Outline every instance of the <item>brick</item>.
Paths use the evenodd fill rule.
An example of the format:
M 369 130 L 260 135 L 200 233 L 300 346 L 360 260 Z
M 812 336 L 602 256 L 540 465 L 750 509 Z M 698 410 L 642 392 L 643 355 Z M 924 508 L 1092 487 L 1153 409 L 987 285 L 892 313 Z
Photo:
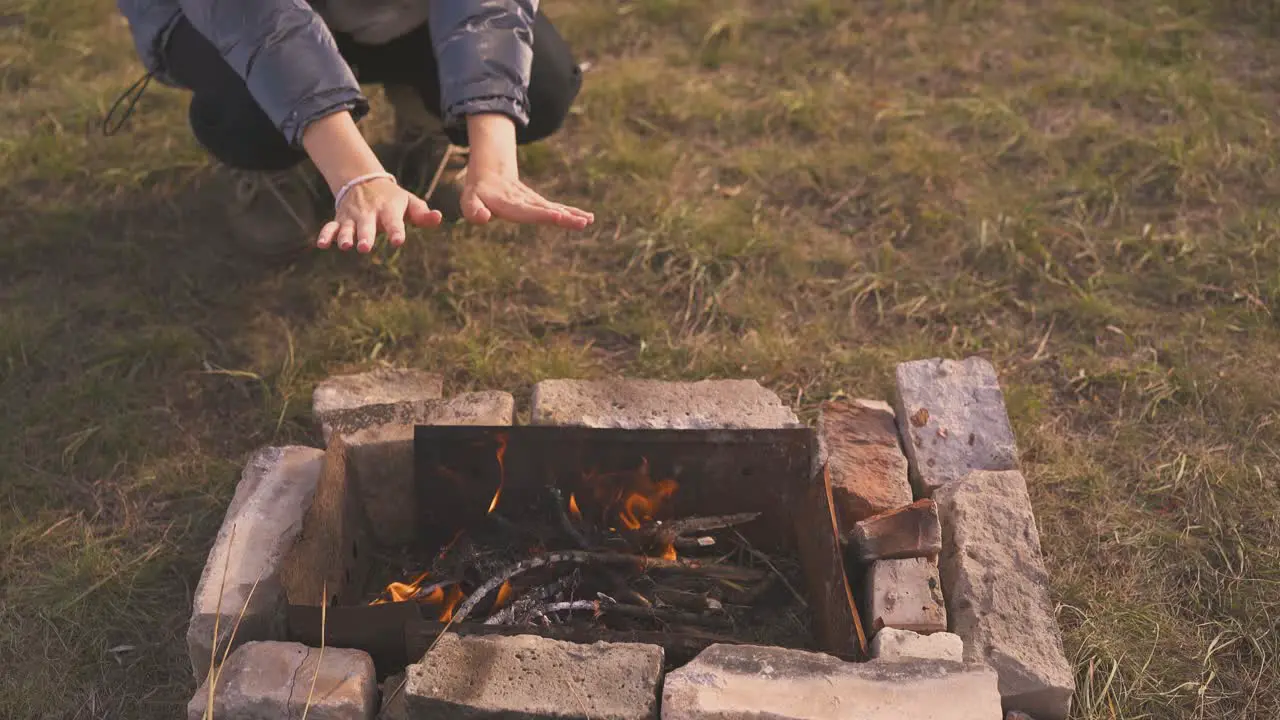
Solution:
M 367 372 L 333 376 L 319 383 L 313 392 L 313 417 L 321 429 L 323 440 L 327 444 L 333 425 L 344 422 L 352 413 L 359 414 L 364 407 L 382 405 L 393 406 L 418 401 L 442 398 L 443 380 L 440 375 L 414 369 L 380 368 Z
M 311 504 L 322 467 L 323 452 L 310 447 L 288 446 L 259 449 L 249 458 L 208 557 L 193 597 L 193 607 L 187 633 L 188 654 L 196 678 L 203 681 L 209 670 L 216 622 L 220 655 L 243 608 L 235 639 L 236 645 L 252 640 L 281 639 L 284 632 L 284 592 L 281 576 L 283 561 L 298 536 L 304 515 Z
M 898 425 L 903 440 L 917 497 L 930 497 L 939 487 L 963 477 L 973 470 L 1008 470 L 1017 468 L 1017 448 L 996 374 L 992 365 L 984 359 L 972 357 L 961 361 L 934 359 L 903 363 L 896 368 L 897 392 L 895 403 Z
M 347 446 L 348 465 L 355 478 L 358 496 L 375 540 L 385 546 L 403 545 L 413 541 L 416 536 L 416 490 L 413 443 L 415 425 L 451 426 L 462 425 L 485 426 L 504 426 L 513 424 L 514 398 L 506 392 L 478 392 L 455 396 L 446 400 L 420 400 L 397 405 L 366 408 L 358 415 L 351 413 L 334 425 L 334 432 L 342 437 Z M 357 417 L 365 423 L 359 425 Z
M 312 700 L 306 716 L 310 720 L 373 720 L 377 709 L 377 687 L 372 659 L 366 653 L 350 649 L 326 648 L 322 651 L 296 643 L 276 642 L 250 642 L 240 647 L 230 655 L 215 684 L 213 717 L 228 720 L 276 720 L 302 717 L 309 696 Z M 188 705 L 188 720 L 203 720 L 208 704 L 209 690 L 207 680 L 197 691 Z
M 860 400 L 840 400 L 824 403 L 818 420 L 819 460 L 829 467 L 837 520 L 842 532 L 847 533 L 858 521 L 911 504 L 913 498 L 908 476 L 908 461 L 901 451 L 892 409 L 883 402 Z
M 936 557 L 942 549 L 941 530 L 936 505 L 932 500 L 926 498 L 908 506 L 877 515 L 856 523 L 848 537 L 848 544 L 853 548 L 854 556 L 861 562 L 867 563 L 883 559 L 899 559 Z
M 936 561 L 928 558 L 914 558 L 899 560 L 882 560 L 874 562 L 868 570 L 866 588 L 869 594 L 869 622 L 873 633 L 884 628 L 892 628 L 926 634 L 947 631 L 947 612 Z
M 782 404 L 777 395 L 753 380 L 709 380 L 687 383 L 650 380 L 548 380 L 537 383 L 532 391 L 532 424 L 610 428 L 649 429 L 768 429 L 802 427 L 791 408 Z
M 658 716 L 658 689 L 663 663 L 662 647 L 628 643 L 574 644 L 531 635 L 509 636 L 460 636 L 447 632 L 420 663 L 409 666 L 406 690 L 410 717 L 452 720 L 499 717 L 509 720 L 655 720 Z
M 1073 671 L 1064 654 L 1060 629 L 1056 620 L 1038 532 L 1024 477 L 1017 471 L 989 472 L 976 472 L 939 490 L 936 495 L 943 532 L 944 548 L 939 560 L 953 632 L 963 637 L 967 661 L 986 663 L 998 672 L 1006 709 L 1023 711 L 1040 720 L 1062 720 L 1069 715 L 1074 686 Z
M 381 685 L 381 703 L 379 712 L 376 720 L 410 720 L 407 699 L 404 684 L 406 677 L 404 673 L 398 673 L 387 678 Z
M 995 674 L 987 668 L 942 661 L 848 663 L 824 654 L 772 647 L 714 644 L 686 665 L 666 675 L 663 685 L 662 720 L 895 720 L 991 720 L 1000 717 L 1001 709 Z
M 963 662 L 963 641 L 959 636 L 944 632 L 922 635 L 911 631 L 892 628 L 884 628 L 877 633 L 871 642 L 871 657 L 886 662 L 913 660 L 942 660 L 956 662 Z

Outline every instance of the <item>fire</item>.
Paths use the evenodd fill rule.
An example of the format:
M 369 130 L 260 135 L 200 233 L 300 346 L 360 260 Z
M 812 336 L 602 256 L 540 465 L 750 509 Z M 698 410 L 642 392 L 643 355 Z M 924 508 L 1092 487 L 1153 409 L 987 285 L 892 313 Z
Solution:
M 679 484 L 673 479 L 652 480 L 646 457 L 637 470 L 627 473 L 617 473 L 604 475 L 588 474 L 585 479 L 594 492 L 596 499 L 603 504 L 606 517 L 614 517 L 621 526 L 631 530 L 638 530 L 647 522 L 653 521 L 661 508 L 678 490 Z M 668 544 L 656 554 L 666 559 L 677 559 L 674 545 Z M 576 514 L 576 502 L 571 494 L 570 510 Z
M 430 585 L 424 588 L 423 584 L 429 577 L 429 572 L 424 572 L 408 583 L 396 582 L 389 583 L 381 596 L 370 604 L 383 604 L 387 602 L 396 603 L 414 601 L 425 604 L 438 604 L 445 598 L 445 592 L 441 584 Z M 388 595 L 391 600 L 386 600 Z
M 438 618 L 439 622 L 450 622 L 457 607 L 464 600 L 464 594 L 458 585 L 454 584 L 449 587 L 446 595 L 443 601 L 441 611 Z
M 509 602 L 513 593 L 510 580 L 503 582 L 497 593 L 493 608 L 495 610 L 502 608 Z
M 499 445 L 495 455 L 499 466 L 500 474 L 500 481 L 497 489 L 488 508 L 487 513 L 492 513 L 497 507 L 505 482 L 505 456 L 507 448 L 507 437 L 504 433 L 497 436 Z
M 575 520 L 581 521 L 582 515 L 577 503 L 575 494 L 571 493 L 569 499 L 568 508 L 571 515 Z

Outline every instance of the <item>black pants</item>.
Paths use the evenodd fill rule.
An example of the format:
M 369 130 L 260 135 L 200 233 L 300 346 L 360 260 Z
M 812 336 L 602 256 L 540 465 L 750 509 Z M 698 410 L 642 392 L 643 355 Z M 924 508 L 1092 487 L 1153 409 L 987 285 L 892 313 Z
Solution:
M 253 98 L 242 78 L 226 62 L 212 44 L 182 17 L 172 32 L 166 49 L 167 69 L 177 81 L 192 91 L 188 118 L 197 141 L 217 159 L 232 167 L 247 170 L 270 171 L 287 169 L 305 159 L 305 152 L 292 148 Z M 566 43 L 541 11 L 535 18 L 533 56 L 529 92 L 530 120 L 527 126 L 517 128 L 517 142 L 524 145 L 546 138 L 559 129 L 580 89 L 582 79 L 577 65 Z M 357 71 L 360 83 L 409 85 L 417 89 L 428 111 L 439 118 L 441 111 L 440 81 L 427 25 L 423 26 L 382 46 L 360 45 L 344 34 L 334 33 L 341 56 Z M 465 126 L 446 130 L 453 145 L 467 146 Z

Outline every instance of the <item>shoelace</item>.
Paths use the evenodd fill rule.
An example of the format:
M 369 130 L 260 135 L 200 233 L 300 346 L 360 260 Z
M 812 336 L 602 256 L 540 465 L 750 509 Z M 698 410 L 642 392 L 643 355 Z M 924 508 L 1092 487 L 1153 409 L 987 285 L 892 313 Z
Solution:
M 120 130 L 133 114 L 139 101 L 147 89 L 154 76 L 154 72 L 148 72 L 137 80 L 116 99 L 104 117 L 102 123 L 102 131 L 104 136 L 112 136 Z M 112 118 L 127 100 L 123 113 L 116 123 L 112 125 Z

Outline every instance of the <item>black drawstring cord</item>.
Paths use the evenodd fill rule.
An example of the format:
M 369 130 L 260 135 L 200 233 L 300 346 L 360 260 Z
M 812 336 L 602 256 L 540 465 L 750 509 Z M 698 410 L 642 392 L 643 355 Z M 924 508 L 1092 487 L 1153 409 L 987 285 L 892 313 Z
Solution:
M 148 72 L 120 95 L 115 101 L 103 119 L 102 131 L 104 136 L 111 136 L 120 130 L 132 115 L 139 101 L 145 92 L 154 76 L 154 72 Z M 119 119 L 115 124 L 111 126 L 111 119 L 127 99 L 128 103 Z

